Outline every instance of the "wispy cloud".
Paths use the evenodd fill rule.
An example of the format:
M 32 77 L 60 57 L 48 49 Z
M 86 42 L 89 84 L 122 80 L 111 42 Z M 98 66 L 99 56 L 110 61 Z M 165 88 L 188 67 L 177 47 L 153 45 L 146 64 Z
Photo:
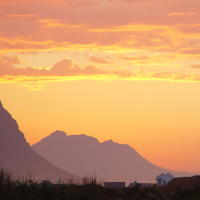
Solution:
M 106 58 L 99 57 L 95 56 L 91 56 L 89 59 L 90 61 L 98 64 L 111 64 L 111 62 Z
M 93 79 L 98 78 L 107 80 L 111 78 L 135 80 L 136 79 L 157 79 L 187 81 L 198 80 L 198 72 L 196 63 L 200 63 L 199 43 L 200 37 L 200 24 L 199 26 L 200 14 L 199 1 L 195 0 L 169 0 L 164 2 L 159 0 L 86 0 L 23 0 L 19 1 L 15 0 L 0 1 L 0 5 L 1 11 L 0 54 L 5 55 L 1 60 L 1 64 L 0 69 L 1 79 L 23 81 L 51 81 L 81 78 L 88 78 Z M 31 66 L 21 63 L 18 57 L 26 57 Z M 44 53 L 49 54 L 50 59 L 41 57 Z M 39 64 L 35 67 L 32 63 L 37 58 Z M 49 63 L 44 69 L 39 66 L 45 66 L 45 63 Z M 16 55 L 17 57 L 10 58 L 9 55 Z M 184 4 L 184 7 L 180 7 L 180 5 Z M 71 59 L 65 59 L 66 56 Z
M 56 77 L 66 77 L 79 76 L 84 76 L 89 77 L 87 76 L 104 75 L 115 75 L 123 77 L 123 76 L 127 76 L 128 73 L 126 71 L 112 70 L 103 70 L 99 68 L 92 66 L 93 65 L 83 67 L 73 64 L 72 60 L 68 59 L 64 59 L 60 61 L 53 65 L 50 69 L 42 68 L 35 68 L 27 67 L 23 68 L 19 67 L 16 67 L 16 65 L 21 63 L 21 60 L 17 57 L 4 57 L 0 58 L 0 75 L 1 77 L 6 76 L 11 76 L 16 77 L 20 76 L 27 77 L 23 80 L 27 80 L 30 76 L 32 80 L 35 76 L 34 80 L 40 80 L 41 77 L 55 77 L 54 79 L 56 79 Z
M 189 66 L 194 69 L 200 69 L 200 64 L 196 64 L 194 65 Z
M 169 15 L 167 16 L 191 16 L 198 15 L 198 13 L 196 12 L 172 12 L 167 14 Z
M 7 14 L 4 16 L 12 18 L 29 18 L 36 17 L 39 15 L 29 14 Z
M 112 70 L 110 69 L 104 70 L 91 65 L 83 67 L 75 64 L 69 59 L 64 59 L 60 61 L 55 64 L 50 68 L 33 68 L 29 67 L 23 68 L 17 66 L 20 65 L 21 61 L 18 57 L 0 57 L 0 83 L 18 83 L 22 84 L 27 87 L 34 89 L 39 89 L 44 88 L 44 84 L 50 82 L 60 81 L 79 80 L 83 80 L 87 79 L 92 80 L 127 80 L 131 81 L 138 80 L 163 80 L 167 81 L 190 82 L 200 82 L 200 74 L 182 73 L 172 72 L 168 71 L 158 72 L 152 72 L 136 71 L 132 72 L 127 70 Z M 198 65 L 196 66 L 190 66 L 196 68 L 200 68 Z M 39 87 L 38 84 L 42 86 L 43 87 Z M 33 88 L 30 86 L 33 85 Z

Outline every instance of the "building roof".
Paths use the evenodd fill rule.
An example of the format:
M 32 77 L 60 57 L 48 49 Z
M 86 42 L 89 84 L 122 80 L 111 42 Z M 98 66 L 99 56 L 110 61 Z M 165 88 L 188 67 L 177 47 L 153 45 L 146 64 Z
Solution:
M 165 173 L 167 174 L 163 173 L 159 175 L 155 178 L 158 179 L 170 180 L 176 177 L 174 177 L 174 176 L 169 173 Z

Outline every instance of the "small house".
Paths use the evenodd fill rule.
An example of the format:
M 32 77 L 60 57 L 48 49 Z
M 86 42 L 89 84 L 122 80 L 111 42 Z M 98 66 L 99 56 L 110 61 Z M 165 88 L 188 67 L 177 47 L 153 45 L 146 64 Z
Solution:
M 168 184 L 171 180 L 175 178 L 174 176 L 169 173 L 163 173 L 161 174 L 156 177 L 157 185 L 161 186 L 164 185 Z

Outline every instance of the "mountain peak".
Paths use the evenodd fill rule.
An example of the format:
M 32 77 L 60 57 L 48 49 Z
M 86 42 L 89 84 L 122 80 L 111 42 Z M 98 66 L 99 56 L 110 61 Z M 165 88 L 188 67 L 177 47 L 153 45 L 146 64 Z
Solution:
M 51 136 L 59 136 L 60 137 L 67 136 L 67 135 L 64 131 L 58 130 L 54 131 L 52 134 L 51 132 Z
M 111 139 L 109 140 L 107 140 L 102 143 L 103 144 L 118 144 Z
M 80 135 L 70 135 L 66 137 L 47 137 L 32 146 L 35 151 L 48 160 L 56 165 L 61 168 L 69 171 L 75 174 L 79 173 L 80 177 L 89 176 L 94 177 L 94 171 L 98 178 L 108 181 L 115 181 L 119 180 L 127 182 L 131 180 L 147 181 L 150 182 L 154 181 L 156 176 L 162 171 L 167 171 L 163 168 L 161 168 L 153 164 L 148 161 L 134 150 L 131 146 L 124 144 L 119 144 L 112 140 L 108 140 L 104 142 L 99 142 L 96 138 L 82 134 Z M 181 174 L 167 169 L 171 173 L 177 175 Z M 63 135 L 63 131 L 59 132 L 54 132 L 55 135 L 59 134 Z M 186 174 L 183 173 L 185 177 Z
M 17 122 L 7 110 L 3 106 L 0 101 L 0 165 L 10 172 L 15 176 L 23 176 L 26 178 L 29 171 L 37 179 L 55 179 L 62 177 L 64 178 L 70 176 L 72 175 L 60 169 L 50 163 L 35 152 L 34 152 L 30 146 L 27 142 L 23 134 L 20 130 L 18 126 Z
M 0 111 L 3 112 L 7 112 L 7 111 L 4 107 L 2 101 L 0 99 Z
M 3 106 L 2 102 L 0 100 L 0 127 L 2 131 L 1 134 L 7 132 L 11 132 L 7 130 L 10 129 L 8 130 L 12 129 L 18 129 L 18 125 L 16 121 L 15 121 L 11 115 Z
M 0 101 L 0 139 L 0 145 L 4 146 L 5 148 L 9 146 L 11 148 L 18 148 L 20 145 L 20 149 L 22 147 L 26 148 L 28 147 L 28 143 L 27 143 L 25 138 L 23 134 L 19 129 L 19 127 L 16 121 L 9 112 L 5 109 Z

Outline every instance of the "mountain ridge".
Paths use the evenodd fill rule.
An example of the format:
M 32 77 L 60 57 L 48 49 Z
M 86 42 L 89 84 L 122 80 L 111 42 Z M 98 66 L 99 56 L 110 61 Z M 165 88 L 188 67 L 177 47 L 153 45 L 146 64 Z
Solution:
M 63 169 L 67 169 L 73 173 L 79 173 L 80 176 L 91 176 L 95 174 L 97 177 L 105 180 L 112 181 L 122 180 L 127 182 L 131 180 L 147 181 L 153 182 L 155 178 L 159 173 L 164 172 L 169 172 L 177 176 L 183 176 L 190 175 L 189 173 L 179 172 L 174 171 L 170 170 L 157 166 L 146 159 L 138 153 L 135 149 L 130 146 L 126 144 L 120 144 L 111 140 L 108 140 L 103 142 L 99 142 L 99 140 L 93 137 L 85 135 L 72 135 L 62 134 L 62 136 L 58 133 L 62 131 L 56 131 L 51 134 L 32 146 L 33 149 L 45 158 L 58 166 Z M 54 146 L 54 151 L 50 147 Z
M 13 175 L 17 177 L 26 177 L 32 174 L 33 178 L 40 179 L 44 179 L 57 180 L 61 177 L 66 178 L 73 175 L 69 173 L 61 169 L 60 169 L 38 154 L 33 150 L 26 140 L 23 133 L 20 130 L 17 122 L 7 110 L 3 106 L 2 102 L 0 102 L 0 165 L 7 170 Z

